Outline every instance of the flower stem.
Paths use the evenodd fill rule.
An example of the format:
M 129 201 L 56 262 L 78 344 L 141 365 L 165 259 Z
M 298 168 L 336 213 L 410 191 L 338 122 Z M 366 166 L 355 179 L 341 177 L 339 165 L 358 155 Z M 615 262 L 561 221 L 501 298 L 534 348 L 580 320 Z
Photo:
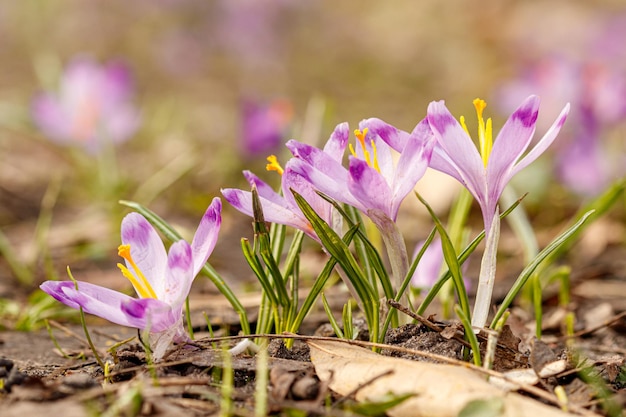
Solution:
M 402 235 L 395 222 L 383 213 L 372 210 L 369 215 L 372 220 L 376 225 L 381 233 L 388 257 L 391 268 L 393 279 L 394 291 L 398 291 L 401 287 L 403 281 L 407 274 L 409 267 L 408 255 L 405 243 Z M 408 297 L 402 295 L 403 300 L 408 301 Z
M 495 280 L 497 250 L 500 232 L 500 223 L 499 210 L 496 209 L 487 237 L 485 250 L 483 254 L 474 308 L 472 316 L 472 326 L 476 328 L 482 328 L 486 324 L 491 304 L 492 293 Z

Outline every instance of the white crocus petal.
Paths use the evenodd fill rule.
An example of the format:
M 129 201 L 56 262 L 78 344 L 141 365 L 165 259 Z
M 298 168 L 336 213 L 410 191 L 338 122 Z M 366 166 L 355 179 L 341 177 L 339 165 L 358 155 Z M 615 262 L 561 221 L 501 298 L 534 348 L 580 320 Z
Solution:
M 162 300 L 172 306 L 173 311 L 180 309 L 182 313 L 182 306 L 186 297 L 188 296 L 194 276 L 192 254 L 192 250 L 189 244 L 182 239 L 171 246 L 168 256 L 168 267 L 164 279 L 165 282 Z

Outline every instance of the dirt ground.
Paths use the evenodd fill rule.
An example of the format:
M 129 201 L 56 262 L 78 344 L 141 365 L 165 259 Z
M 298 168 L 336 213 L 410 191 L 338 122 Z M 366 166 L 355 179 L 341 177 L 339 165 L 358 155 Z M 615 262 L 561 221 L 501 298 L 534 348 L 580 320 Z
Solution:
M 197 329 L 195 345 L 175 349 L 153 369 L 148 366 L 142 349 L 136 338 L 117 348 L 115 354 L 104 352 L 115 343 L 137 336 L 136 330 L 94 322 L 90 328 L 95 345 L 111 365 L 106 379 L 85 343 L 81 326 L 53 324 L 52 331 L 59 345 L 70 358 L 61 356 L 45 329 L 30 333 L 10 331 L 0 333 L 0 377 L 3 382 L 0 405 L 4 417 L 58 414 L 69 417 L 95 415 L 131 415 L 204 416 L 219 415 L 224 406 L 220 399 L 224 393 L 220 384 L 224 369 L 224 355 L 215 340 L 202 330 L 202 311 L 214 317 L 225 310 L 218 299 L 208 301 L 206 296 L 201 299 L 192 299 L 192 321 Z M 500 337 L 493 370 L 500 372 L 528 367 L 542 376 L 533 385 L 551 395 L 557 385 L 563 387 L 572 410 L 592 415 L 621 415 L 626 399 L 626 310 L 623 305 L 626 283 L 618 268 L 622 264 L 608 251 L 604 258 L 613 259 L 613 264 L 601 257 L 591 267 L 578 270 L 572 288 L 571 311 L 576 312 L 575 338 L 565 338 L 562 333 L 563 311 L 549 295 L 545 301 L 544 331 L 542 342 L 533 341 L 532 322 L 528 314 L 516 307 Z M 348 415 L 354 402 L 333 393 L 318 379 L 303 342 L 297 341 L 293 350 L 287 350 L 279 339 L 274 339 L 269 348 L 268 413 L 275 415 Z M 433 360 L 424 357 L 424 352 L 461 360 L 463 347 L 459 324 L 437 322 L 436 317 L 420 318 L 422 324 L 410 324 L 391 331 L 386 339 L 389 346 L 382 354 L 420 360 Z M 232 356 L 233 382 L 231 396 L 233 415 L 249 416 L 254 414 L 254 396 L 257 362 L 250 351 Z M 321 315 L 313 315 L 304 327 L 307 332 L 324 336 L 332 334 Z M 229 334 L 237 333 L 236 318 L 227 314 L 216 320 L 222 329 L 216 336 L 226 335 L 223 329 L 230 327 Z M 256 300 L 253 296 L 243 302 L 252 308 Z M 234 346 L 239 340 L 229 340 L 229 346 Z M 553 372 L 544 371 L 551 366 L 558 368 Z

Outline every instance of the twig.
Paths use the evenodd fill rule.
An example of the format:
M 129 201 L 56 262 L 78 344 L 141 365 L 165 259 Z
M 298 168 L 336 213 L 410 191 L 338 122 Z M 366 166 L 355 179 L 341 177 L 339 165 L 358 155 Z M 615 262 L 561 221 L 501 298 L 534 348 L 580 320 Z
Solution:
M 626 310 L 625 312 L 620 313 L 600 324 L 596 326 L 589 328 L 581 330 L 570 335 L 565 335 L 560 337 L 559 339 L 567 339 L 579 337 L 589 334 L 593 333 L 606 327 L 608 327 L 618 321 L 625 317 L 626 317 Z
M 444 328 L 432 322 L 426 318 L 412 311 L 400 303 L 394 300 L 388 300 L 387 303 L 390 306 L 400 311 L 410 317 L 418 321 L 430 329 L 437 332 L 443 332 Z
M 412 311 L 406 307 L 399 303 L 394 300 L 388 300 L 387 302 L 389 306 L 397 309 L 403 313 L 414 319 L 418 321 L 430 329 L 437 332 L 441 333 L 445 328 Z M 471 347 L 470 343 L 464 339 L 461 335 L 455 334 L 452 338 L 462 344 L 466 347 Z M 498 347 L 512 352 L 517 353 L 515 350 L 508 346 L 498 343 L 497 345 Z M 481 333 L 480 333 L 475 336 L 483 342 L 489 339 Z
M 440 333 L 446 328 L 440 326 L 424 317 L 412 311 L 403 305 L 398 302 L 394 300 L 388 300 L 387 304 L 419 322 L 431 330 Z M 452 338 L 462 344 L 466 347 L 471 347 L 470 343 L 458 334 L 454 334 Z

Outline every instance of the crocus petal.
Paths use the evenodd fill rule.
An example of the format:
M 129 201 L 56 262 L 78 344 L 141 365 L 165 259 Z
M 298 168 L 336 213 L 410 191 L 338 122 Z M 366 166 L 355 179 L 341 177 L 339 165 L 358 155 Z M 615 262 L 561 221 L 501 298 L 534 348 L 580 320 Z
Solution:
M 349 138 L 349 127 L 348 123 L 343 123 L 337 125 L 323 149 L 323 152 L 330 156 L 338 162 L 341 163 Z
M 576 140 L 572 146 L 562 150 L 559 154 L 556 162 L 557 168 L 557 173 L 563 183 L 575 192 L 590 197 L 596 195 L 607 186 L 610 181 L 610 171 L 612 167 L 606 163 L 609 160 L 601 148 L 596 144 L 587 143 L 587 138 L 579 140 Z
M 532 149 L 515 165 L 511 172 L 511 177 L 527 166 L 539 157 L 553 142 L 564 124 L 570 109 L 570 104 L 568 103 L 561 112 L 559 116 L 546 133 Z
M 454 163 L 458 171 L 458 175 L 471 193 L 475 196 L 486 195 L 485 169 L 481 158 L 476 147 L 471 139 L 452 115 L 445 106 L 443 101 L 431 102 L 428 107 L 428 119 L 430 126 L 438 140 L 438 144 Z M 441 159 L 433 157 L 431 160 L 431 167 L 437 169 L 440 168 L 433 164 Z
M 439 144 L 436 143 L 432 153 L 429 166 L 436 170 L 444 173 L 456 179 L 468 189 L 475 196 L 477 190 L 470 185 L 472 184 L 467 184 L 460 173 L 460 169 L 450 158 Z
M 379 172 L 369 166 L 365 161 L 351 156 L 349 160 L 350 181 L 348 183 L 348 188 L 350 192 L 361 204 L 364 208 L 365 213 L 370 209 L 377 209 L 383 212 L 394 221 L 397 213 L 391 213 L 391 207 L 392 191 L 387 183 Z
M 539 97 L 530 95 L 509 118 L 500 131 L 493 144 L 492 150 L 488 160 L 487 169 L 487 182 L 491 188 L 501 191 L 504 187 L 501 183 L 516 162 L 526 150 L 533 136 L 539 108 Z
M 291 161 L 286 164 L 282 179 L 283 194 L 290 205 L 294 207 L 298 207 L 292 192 L 292 190 L 301 195 L 307 202 L 325 221 L 329 222 L 330 212 L 330 204 L 319 196 L 311 183 L 307 181 L 301 176 L 291 169 Z M 301 212 L 298 208 L 298 212 L 301 213 Z
M 377 118 L 371 118 L 360 121 L 359 128 L 363 130 L 368 127 L 369 132 L 380 137 L 384 141 L 393 149 L 398 152 L 402 152 L 410 135 L 409 133 L 398 129 L 395 127 Z
M 276 204 L 280 205 L 284 205 L 284 199 L 281 195 L 274 191 L 274 189 L 251 172 L 247 170 L 243 171 L 243 175 L 247 180 L 251 187 L 256 186 L 259 196 L 271 201 Z
M 130 70 L 124 62 L 117 61 L 108 63 L 102 70 L 103 80 L 102 85 L 103 101 L 106 108 L 113 107 L 121 102 L 127 101 L 131 99 L 134 88 L 134 81 Z
M 241 105 L 242 119 L 242 123 L 241 141 L 240 146 L 243 153 L 247 156 L 267 155 L 279 146 L 282 140 L 283 132 L 283 124 L 274 117 L 272 117 L 272 106 L 268 105 L 248 99 L 244 99 Z
M 112 110 L 109 114 L 103 115 L 107 121 L 106 125 L 102 127 L 105 131 L 102 139 L 111 141 L 111 142 L 116 144 L 124 142 L 130 138 L 137 130 L 141 123 L 141 119 L 140 114 L 136 108 L 130 105 L 118 103 L 113 112 Z
M 428 122 L 423 119 L 416 127 L 408 139 L 402 152 L 396 168 L 392 186 L 393 191 L 392 204 L 392 213 L 398 211 L 401 201 L 412 191 L 419 180 L 425 173 L 429 163 L 435 143 L 434 138 L 428 127 Z
M 366 135 L 363 139 L 364 144 L 357 143 L 352 150 L 357 158 L 364 160 L 372 167 L 376 168 L 383 176 L 386 179 L 390 182 L 393 176 L 394 168 L 393 159 L 391 153 L 391 149 L 388 144 L 383 141 L 380 137 L 368 131 Z M 364 134 L 367 132 L 363 130 L 362 133 Z
M 126 315 L 131 320 L 138 324 L 131 326 L 146 330 L 152 333 L 157 333 L 169 330 L 180 322 L 182 310 L 173 311 L 170 305 L 158 299 L 148 298 L 137 299 L 131 298 L 132 299 L 121 304 L 120 311 Z
M 117 324 L 130 327 L 141 328 L 145 325 L 145 318 L 138 314 L 128 314 L 124 311 L 122 306 L 127 305 L 131 305 L 137 300 L 125 294 L 110 289 L 85 282 L 78 281 L 78 292 L 73 281 L 47 281 L 41 284 L 40 288 L 45 292 L 64 304 L 76 309 L 80 307 L 87 313 L 95 315 Z M 150 299 L 155 301 L 160 308 L 169 308 L 168 305 L 158 300 Z
M 388 184 L 392 183 L 396 168 L 395 169 L 391 148 L 377 136 L 372 135 L 368 133 L 367 144 L 368 149 L 372 158 L 375 159 L 375 163 L 377 163 L 380 174 L 384 177 Z M 374 152 L 372 148 L 371 140 L 376 148 Z
M 80 58 L 72 61 L 68 66 L 62 77 L 60 96 L 66 105 L 73 110 L 77 109 L 83 101 L 87 94 L 91 95 L 91 99 L 99 99 L 99 94 L 96 94 L 96 87 L 102 80 L 100 70 L 98 66 L 93 60 L 85 58 Z
M 221 224 L 221 211 L 222 207 L 221 200 L 216 197 L 206 211 L 200 222 L 192 241 L 191 246 L 193 257 L 193 276 L 195 277 L 205 264 L 213 250 L 216 244 Z
M 287 141 L 286 147 L 290 150 L 294 157 L 305 162 L 315 168 L 322 169 L 327 176 L 335 178 L 337 182 L 343 181 L 347 181 L 348 174 L 345 168 L 336 160 L 332 156 L 317 148 L 294 140 Z
M 180 240 L 171 245 L 168 255 L 168 262 L 166 272 L 164 278 L 164 289 L 163 296 L 159 299 L 170 305 L 174 312 L 182 311 L 182 305 L 191 288 L 191 285 L 195 276 L 194 271 L 194 261 L 191 247 L 185 240 Z
M 132 257 L 138 267 L 150 284 L 159 298 L 163 295 L 163 282 L 162 278 L 165 274 L 167 259 L 165 248 L 157 232 L 143 216 L 137 213 L 129 213 L 122 221 L 121 231 L 122 243 L 130 245 Z M 136 272 L 127 260 L 126 262 L 127 268 L 134 273 Z
M 319 169 L 302 160 L 296 158 L 291 160 L 290 168 L 312 184 L 315 188 L 333 199 L 353 206 L 362 211 L 366 210 L 360 202 L 350 193 L 346 191 L 346 185 L 349 181 L 349 172 L 342 167 L 343 173 L 340 177 L 329 175 L 322 165 Z
M 268 200 L 263 197 L 259 197 L 263 210 L 265 220 L 269 222 L 287 225 L 304 231 L 308 234 L 312 233 L 311 227 L 305 219 L 299 216 L 294 212 L 292 207 L 287 207 L 287 202 L 285 201 L 281 204 L 276 204 L 275 202 Z M 221 192 L 225 199 L 235 208 L 242 213 L 247 215 L 253 218 L 252 203 L 252 196 L 250 192 L 237 189 L 222 189 Z

